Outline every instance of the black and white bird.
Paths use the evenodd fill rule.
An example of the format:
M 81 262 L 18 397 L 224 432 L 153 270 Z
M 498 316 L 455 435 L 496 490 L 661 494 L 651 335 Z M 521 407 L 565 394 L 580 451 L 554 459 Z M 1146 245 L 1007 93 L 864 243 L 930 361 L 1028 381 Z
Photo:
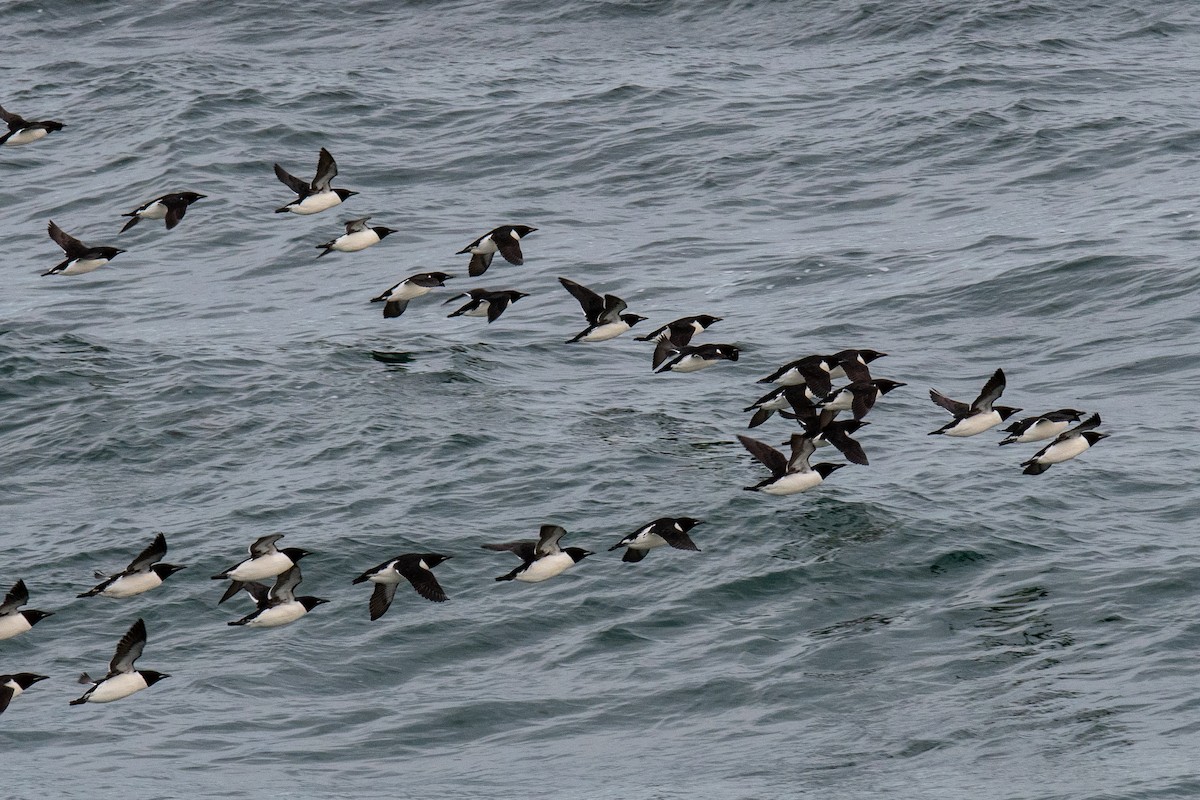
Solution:
M 1073 428 L 1057 436 L 1053 442 L 1045 447 L 1031 458 L 1020 465 L 1024 467 L 1023 474 L 1034 475 L 1043 473 L 1053 465 L 1075 458 L 1109 435 L 1093 430 L 1101 424 L 1100 414 L 1094 414 Z
M 836 366 L 827 355 L 810 355 L 783 365 L 769 375 L 757 381 L 759 383 L 772 383 L 781 386 L 791 386 L 806 385 L 814 395 L 825 396 L 831 391 L 831 372 Z
M 8 125 L 8 131 L 0 137 L 0 145 L 7 146 L 16 146 L 31 143 L 45 137 L 50 133 L 61 130 L 64 126 L 61 122 L 46 120 L 33 122 L 6 110 L 0 105 L 0 119 Z
M 90 246 L 71 236 L 64 231 L 51 220 L 48 225 L 48 232 L 51 239 L 62 248 L 67 258 L 42 274 L 43 276 L 56 274 L 69 275 L 84 274 L 95 270 L 106 264 L 117 255 L 126 251 L 121 249 L 107 246 Z
M 908 384 L 887 379 L 872 379 L 864 381 L 856 381 L 832 391 L 818 403 L 824 427 L 832 417 L 828 415 L 834 412 L 851 411 L 855 420 L 860 420 L 872 409 L 879 398 L 900 387 Z
M 523 265 L 523 255 L 520 245 L 521 240 L 538 229 L 524 225 L 504 225 L 490 231 L 477 239 L 455 254 L 471 254 L 469 265 L 469 276 L 476 277 L 483 275 L 491 265 L 495 253 L 499 252 L 505 260 L 514 265 Z
M 813 394 L 805 384 L 778 386 L 743 410 L 747 412 L 754 411 L 748 427 L 752 428 L 757 427 L 765 422 L 776 412 L 783 411 L 790 408 L 794 410 L 798 407 L 810 410 L 814 416 L 818 410 L 814 404 L 822 398 Z
M 12 699 L 18 696 L 34 684 L 49 677 L 32 673 L 25 672 L 4 675 L 0 675 L 0 714 L 5 711 Z
M 413 275 L 397 283 L 376 297 L 372 298 L 370 302 L 384 302 L 383 314 L 384 318 L 395 318 L 403 314 L 411 300 L 429 293 L 433 288 L 445 286 L 444 281 L 455 277 L 442 272 L 426 272 Z
M 521 565 L 505 575 L 496 578 L 495 581 L 509 581 L 514 580 L 530 583 L 541 582 L 560 574 L 593 553 L 578 547 L 561 548 L 559 542 L 566 533 L 565 529 L 556 525 L 541 525 L 539 539 L 482 545 L 484 549 L 495 551 L 510 551 L 523 560 Z
M 634 314 L 622 314 L 627 307 L 626 301 L 609 293 L 602 297 L 591 289 L 561 276 L 558 281 L 579 301 L 589 326 L 566 343 L 606 341 L 620 335 L 647 318 Z
M 23 580 L 18 580 L 9 591 L 0 605 L 0 640 L 9 639 L 30 630 L 32 626 L 54 613 L 37 610 L 32 610 L 19 611 L 20 607 L 26 604 L 29 599 L 27 587 Z
M 338 172 L 335 160 L 326 149 L 321 148 L 315 175 L 310 183 L 288 173 L 277 162 L 274 166 L 274 171 L 279 180 L 298 194 L 297 199 L 277 209 L 276 214 L 289 212 L 301 215 L 310 215 L 332 208 L 357 193 L 346 189 L 334 189 L 329 185 Z
M 791 457 L 786 457 L 779 451 L 763 442 L 740 434 L 737 438 L 751 455 L 771 471 L 771 477 L 745 489 L 749 491 L 759 491 L 774 495 L 788 495 L 806 491 L 819 485 L 833 472 L 845 466 L 826 462 L 810 465 L 809 460 L 816 446 L 811 437 L 799 433 L 791 435 Z
M 97 572 L 97 576 L 106 580 L 77 597 L 89 597 L 97 595 L 113 598 L 125 598 L 140 594 L 161 585 L 166 578 L 185 567 L 160 562 L 166 555 L 168 547 L 164 534 L 160 532 L 149 546 L 144 550 L 123 570 L 109 577 Z
M 141 206 L 133 211 L 122 215 L 131 218 L 119 232 L 123 233 L 133 227 L 142 219 L 153 220 L 166 219 L 165 225 L 167 230 L 171 230 L 181 221 L 190 205 L 207 196 L 188 191 L 164 195 Z
M 462 306 L 447 317 L 469 316 L 476 317 L 487 317 L 489 324 L 499 318 L 507 308 L 518 300 L 529 295 L 523 292 L 512 290 L 491 291 L 482 288 L 468 290 L 445 301 L 444 305 L 464 297 L 471 298 Z
M 644 558 L 649 550 L 668 545 L 677 549 L 692 551 L 700 551 L 688 535 L 689 531 L 697 525 L 702 524 L 701 520 L 688 517 L 664 517 L 655 520 L 623 538 L 616 544 L 609 548 L 610 551 L 623 547 L 627 548 L 622 558 L 623 562 L 639 562 Z
M 673 344 L 679 347 L 687 346 L 694 335 L 702 332 L 717 322 L 721 322 L 722 318 L 709 315 L 699 315 L 681 318 L 658 328 L 645 336 L 635 337 L 635 341 L 659 341 L 666 338 Z
M 825 357 L 831 366 L 830 377 L 834 379 L 847 378 L 853 382 L 871 380 L 869 365 L 877 359 L 888 356 L 885 353 L 871 349 L 846 349 Z
M 392 558 L 365 572 L 353 580 L 352 585 L 369 581 L 375 584 L 369 605 L 370 619 L 377 620 L 387 611 L 402 580 L 407 580 L 421 597 L 433 602 L 445 602 L 448 598 L 431 570 L 453 556 L 433 553 L 418 554 L 410 553 Z
M 852 438 L 852 434 L 871 423 L 866 421 L 850 419 L 852 420 L 833 420 L 821 427 L 817 421 L 813 420 L 807 423 L 804 435 L 809 436 L 816 447 L 834 446 L 853 464 L 868 465 L 869 461 L 860 443 Z M 787 446 L 791 444 L 790 440 L 783 445 Z
M 213 580 L 232 580 L 231 584 L 218 603 L 221 604 L 241 591 L 244 583 L 275 577 L 296 565 L 302 558 L 312 553 L 301 548 L 288 548 L 278 549 L 275 543 L 285 535 L 278 533 L 261 537 L 251 544 L 249 548 L 250 557 L 212 577 Z
M 92 685 L 80 698 L 70 701 L 70 705 L 80 705 L 86 703 L 106 703 L 116 701 L 152 686 L 169 675 L 149 670 L 136 670 L 133 665 L 142 654 L 147 640 L 147 634 L 144 622 L 140 617 L 119 641 L 107 675 L 103 679 L 95 680 L 85 672 L 79 677 L 79 683 Z
M 1016 443 L 1024 443 L 1040 441 L 1052 438 L 1065 431 L 1071 424 L 1080 420 L 1085 412 L 1069 409 L 1061 409 L 1038 416 L 1027 417 L 1011 424 L 1003 430 L 1010 435 L 999 443 L 1000 446 Z
M 739 347 L 729 344 L 703 344 L 696 346 L 685 345 L 680 347 L 667 338 L 659 339 L 653 356 L 652 367 L 655 373 L 670 371 L 686 373 L 696 371 L 710 367 L 722 360 L 737 361 L 740 355 Z
M 355 252 L 360 251 L 378 243 L 395 230 L 382 226 L 367 226 L 370 217 L 365 217 L 344 222 L 346 233 L 334 239 L 316 246 L 317 249 L 322 249 L 317 258 L 322 257 L 333 251 L 344 252 Z
M 1002 395 L 1006 385 L 1006 380 L 1002 370 L 998 368 L 985 384 L 979 396 L 970 404 L 953 400 L 931 388 L 929 393 L 933 402 L 947 410 L 955 416 L 953 420 L 935 431 L 931 431 L 929 435 L 945 435 L 957 437 L 965 437 L 977 435 L 999 424 L 1022 409 L 1002 406 L 994 406 L 995 401 Z
M 312 596 L 295 597 L 294 590 L 303 581 L 299 566 L 293 566 L 278 576 L 273 587 L 269 588 L 262 584 L 254 582 L 245 583 L 243 587 L 255 600 L 257 608 L 254 612 L 238 620 L 226 623 L 231 626 L 244 626 L 256 628 L 265 628 L 278 627 L 292 623 L 304 616 L 314 608 L 330 601 Z

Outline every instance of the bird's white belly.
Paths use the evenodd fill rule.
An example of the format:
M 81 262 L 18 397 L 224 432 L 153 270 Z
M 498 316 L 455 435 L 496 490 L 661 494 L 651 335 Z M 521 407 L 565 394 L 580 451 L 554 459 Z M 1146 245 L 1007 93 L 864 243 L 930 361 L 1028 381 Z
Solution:
M 343 252 L 357 252 L 381 241 L 375 230 L 368 229 L 343 235 L 335 240 L 332 245 L 332 249 Z
M 558 553 L 539 558 L 522 573 L 515 578 L 519 581 L 532 583 L 543 581 L 558 575 L 575 564 L 574 560 L 566 553 Z
M 1065 421 L 1057 422 L 1046 420 L 1041 420 L 1028 428 L 1016 441 L 1020 443 L 1035 442 L 1053 438 L 1066 429 L 1071 424 Z
M 653 533 L 648 533 L 639 536 L 625 546 L 631 549 L 640 550 L 648 550 L 667 545 L 667 543 L 660 535 Z
M 687 355 L 672 367 L 670 371 L 683 372 L 693 372 L 713 366 L 717 360 L 706 359 L 700 356 L 692 355 Z
M 19 613 L 0 617 L 0 640 L 11 638 L 27 631 L 32 627 L 23 615 Z
M 49 132 L 43 128 L 26 128 L 18 131 L 8 138 L 5 142 L 6 145 L 16 146 L 31 143 L 47 136 Z
M 819 473 L 812 471 L 793 473 L 789 474 L 769 485 L 762 488 L 762 492 L 774 495 L 788 495 L 809 490 L 824 481 Z
M 108 263 L 109 259 L 105 258 L 97 259 L 80 259 L 75 261 L 70 264 L 59 274 L 68 275 L 85 274 L 95 270 L 103 266 Z
M 616 337 L 629 330 L 629 325 L 624 320 L 616 322 L 608 323 L 598 326 L 581 339 L 581 341 L 590 342 L 595 342 L 608 340 Z
M 966 437 L 976 435 L 990 429 L 1002 421 L 999 412 L 993 411 L 985 414 L 976 414 L 962 419 L 954 426 L 946 431 L 945 435 L 957 437 Z
M 155 201 L 145 209 L 138 212 L 138 216 L 144 219 L 157 220 L 165 219 L 168 210 L 166 206 L 159 201 Z
M 99 594 L 106 597 L 119 598 L 131 597 L 149 590 L 161 585 L 162 581 L 155 572 L 140 573 L 119 578 Z
M 276 552 L 260 558 L 250 560 L 241 564 L 228 574 L 228 578 L 239 581 L 255 581 L 274 577 L 290 568 L 293 564 L 287 556 L 280 552 Z
M 282 626 L 296 621 L 308 612 L 299 601 L 293 601 L 267 609 L 247 623 L 247 627 L 257 627 L 266 628 Z
M 135 672 L 130 673 L 124 673 L 102 681 L 88 697 L 88 702 L 95 703 L 105 703 L 115 701 L 147 688 L 147 684 L 142 676 Z
M 1075 436 L 1063 442 L 1050 446 L 1044 454 L 1037 458 L 1038 462 L 1044 464 L 1056 464 L 1072 459 L 1089 449 L 1090 445 L 1083 436 Z
M 296 214 L 305 215 L 315 214 L 333 207 L 341 203 L 343 199 L 335 192 L 331 190 L 309 195 L 299 203 L 290 206 L 289 210 Z

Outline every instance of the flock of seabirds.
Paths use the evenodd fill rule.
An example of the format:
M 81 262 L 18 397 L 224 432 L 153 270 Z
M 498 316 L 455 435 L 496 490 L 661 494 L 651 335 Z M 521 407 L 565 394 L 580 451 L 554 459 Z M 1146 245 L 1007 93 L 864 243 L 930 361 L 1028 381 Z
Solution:
M 852 464 L 868 465 L 866 453 L 854 435 L 870 422 L 863 420 L 881 398 L 905 383 L 871 376 L 871 364 L 887 354 L 867 349 L 847 349 L 831 354 L 812 354 L 787 363 L 757 382 L 775 387 L 748 406 L 750 429 L 760 426 L 777 413 L 801 426 L 783 445 L 787 452 L 743 434 L 737 440 L 771 474 L 747 489 L 773 495 L 789 495 L 813 489 L 846 464 L 810 461 L 819 448 L 832 445 Z M 244 593 L 256 604 L 254 610 L 228 625 L 270 629 L 294 622 L 328 600 L 295 594 L 302 579 L 299 563 L 310 552 L 298 547 L 277 547 L 284 534 L 276 533 L 254 540 L 245 559 L 212 577 L 230 582 L 217 605 Z M 1099 432 L 1100 415 L 1064 408 L 1011 422 L 1000 446 L 1053 440 L 1020 465 L 1033 476 L 1078 456 L 1109 434 Z M 653 371 L 689 373 L 739 358 L 739 348 L 729 343 L 692 344 L 693 338 L 721 320 L 718 316 L 700 315 L 679 318 L 636 339 L 654 343 Z M 372 583 L 368 614 L 373 621 L 383 617 L 403 581 L 429 602 L 448 600 L 432 570 L 452 556 L 434 553 L 407 553 L 389 559 L 354 578 L 352 584 Z M 169 675 L 135 666 L 147 642 L 146 625 L 139 617 L 119 641 L 105 676 L 94 678 L 85 673 L 78 680 L 89 688 L 70 705 L 113 702 L 153 685 Z M 594 553 L 561 544 L 566 531 L 558 525 L 542 525 L 537 539 L 483 545 L 484 549 L 513 553 L 522 563 L 496 580 L 535 583 L 553 578 Z M 928 394 L 953 418 L 929 435 L 974 437 L 1008 420 L 1023 409 L 996 405 L 1006 386 L 1004 371 L 997 369 L 971 403 L 954 400 L 932 388 Z M 163 562 L 169 548 L 164 534 L 160 534 L 122 570 L 104 579 L 78 597 L 128 598 L 156 588 L 182 567 Z M 588 325 L 568 342 L 602 342 L 619 336 L 647 318 L 627 312 L 627 303 L 613 294 L 600 294 L 568 278 L 558 280 L 579 303 Z M 276 212 L 309 215 L 335 208 L 357 192 L 330 186 L 338 171 L 334 157 L 322 147 L 313 180 L 296 178 L 276 163 L 275 176 L 298 196 Z M 637 562 L 658 546 L 698 552 L 689 534 L 702 521 L 688 517 L 661 517 L 620 539 L 610 550 L 624 549 L 623 562 Z M 515 266 L 523 263 L 522 241 L 537 229 L 526 225 L 502 225 L 481 236 L 457 253 L 470 256 L 468 272 L 472 278 L 486 274 L 496 253 Z M 43 275 L 82 275 L 103 267 L 124 250 L 80 242 L 50 220 L 47 232 L 66 257 Z M 444 285 L 453 275 L 425 271 L 405 278 L 375 297 L 387 319 L 401 316 L 410 302 Z M 30 597 L 24 580 L 18 580 L 0 604 L 0 641 L 23 634 L 54 612 L 24 608 Z M 122 233 L 144 220 L 163 220 L 170 231 L 204 195 L 187 191 L 163 195 L 127 213 Z M 483 316 L 492 324 L 526 292 L 475 288 L 449 299 L 469 298 L 448 316 Z M 394 231 L 361 218 L 345 222 L 345 233 L 317 246 L 319 258 L 333 252 L 357 252 L 379 243 Z M 0 118 L 9 126 L 0 146 L 27 145 L 65 127 L 59 121 L 29 121 L 0 107 Z M 0 675 L 0 713 L 17 696 L 46 676 L 26 672 Z

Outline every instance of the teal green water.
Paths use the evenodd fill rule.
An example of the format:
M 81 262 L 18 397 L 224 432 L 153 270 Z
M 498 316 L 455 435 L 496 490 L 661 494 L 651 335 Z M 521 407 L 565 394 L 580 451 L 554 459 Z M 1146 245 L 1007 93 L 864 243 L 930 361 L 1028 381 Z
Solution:
M 68 126 L 34 146 L 0 149 L 5 288 L 0 304 L 0 591 L 24 578 L 34 607 L 57 612 L 26 635 L 0 642 L 0 670 L 50 674 L 0 715 L 0 797 L 685 797 L 1158 798 L 1196 795 L 1196 495 L 1197 265 L 1198 16 L 1185 2 L 1143 11 L 1091 3 L 564 3 L 298 3 L 283 6 L 170 2 L 146 13 L 110 1 L 71 9 L 15 2 L 0 17 L 4 107 Z M 814 492 L 780 499 L 743 492 L 766 474 L 737 443 L 761 377 L 792 358 L 851 346 L 886 351 L 873 372 L 909 384 L 881 400 L 860 437 L 872 465 L 842 469 Z M 997 447 L 997 432 L 959 441 L 925 435 L 946 421 L 927 388 L 969 401 L 998 366 L 1009 376 L 1003 402 L 1034 412 L 1067 406 L 1101 412 L 1111 439 L 1037 478 L 1020 474 L 1034 446 Z M 724 317 L 703 339 L 741 346 L 741 360 L 691 375 L 652 375 L 649 348 L 631 339 L 566 346 L 584 322 L 559 275 L 622 297 L 653 326 L 697 312 Z M 294 625 L 264 632 L 227 627 L 249 603 L 215 604 L 223 586 L 207 577 L 236 562 L 251 540 L 274 531 L 307 550 L 302 591 L 331 600 Z M 119 636 L 141 615 L 150 633 L 142 665 L 173 677 L 115 705 L 71 707 L 77 673 L 102 671 Z M 371 623 L 358 573 L 395 554 L 417 550 L 454 554 L 436 572 L 451 601 L 433 605 L 402 587 L 389 614 Z M 517 562 L 480 544 L 531 537 L 547 522 L 597 554 L 543 585 L 494 582 Z M 154 592 L 126 600 L 76 599 L 98 571 L 121 568 L 161 529 L 183 570 Z M 340 185 L 361 192 L 337 209 L 306 218 L 272 213 L 290 197 L 271 164 L 310 176 L 322 145 L 338 158 Z M 697 553 L 658 549 L 636 565 L 607 550 L 625 534 L 661 515 L 698 516 Z M 521 267 L 497 259 L 484 279 L 469 279 L 459 248 L 499 223 L 534 224 Z M 44 231 L 50 218 L 84 240 L 129 250 L 97 273 L 41 278 L 60 256 Z M 459 276 L 391 321 L 367 301 L 406 275 L 432 269 Z M 149 221 L 118 237 L 122 214 L 161 194 L 188 189 L 206 194 L 173 232 Z M 452 294 L 474 286 L 530 292 L 495 323 L 447 316 Z M 399 232 L 362 253 L 313 257 L 345 219 L 367 215 Z M 751 435 L 779 444 L 793 429 L 777 417 Z

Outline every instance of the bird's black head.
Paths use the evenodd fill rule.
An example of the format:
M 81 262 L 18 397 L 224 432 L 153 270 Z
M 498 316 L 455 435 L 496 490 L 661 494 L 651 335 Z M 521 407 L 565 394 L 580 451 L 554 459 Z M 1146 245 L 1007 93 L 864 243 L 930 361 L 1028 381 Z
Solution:
M 675 520 L 685 532 L 689 531 L 696 526 L 703 523 L 703 520 L 687 517 L 682 517 Z
M 728 360 L 736 362 L 740 356 L 740 350 L 736 346 L 730 345 L 720 345 L 714 350 L 718 355 Z
M 21 612 L 20 612 L 31 626 L 54 614 L 54 612 L 49 612 L 38 610 L 26 610 Z
M 512 229 L 521 239 L 538 229 L 536 228 L 524 225 L 513 225 Z
M 873 382 L 881 396 L 884 395 L 896 388 L 906 386 L 906 383 L 893 381 L 888 379 L 878 379 Z
M 1089 446 L 1095 445 L 1099 441 L 1110 436 L 1110 434 L 1093 431 L 1087 431 L 1080 435 L 1089 443 Z
M 302 548 L 290 547 L 279 550 L 290 559 L 294 564 L 306 556 L 312 554 L 311 551 L 308 551 Z
M 562 550 L 572 558 L 573 562 L 578 563 L 586 557 L 594 554 L 593 552 L 577 547 L 569 547 Z
M 814 471 L 821 475 L 822 479 L 828 478 L 830 474 L 847 465 L 843 464 L 838 464 L 823 462 L 812 466 L 813 471 Z
M 423 554 L 421 558 L 429 568 L 432 568 L 454 556 L 432 553 L 430 554 Z
M 860 349 L 857 352 L 860 359 L 865 363 L 870 363 L 879 358 L 887 356 L 888 354 L 870 349 Z
M 344 201 L 351 196 L 357 195 L 358 192 L 340 188 L 333 190 L 343 202 Z
M 1005 420 L 1017 413 L 1018 413 L 1024 409 L 1000 406 L 993 406 L 993 410 L 1000 415 L 1001 420 Z
M 429 276 L 439 281 L 439 285 L 444 285 L 444 281 L 454 278 L 456 276 L 442 272 L 430 272 Z
M 103 246 L 94 248 L 95 252 L 101 257 L 110 260 L 119 254 L 126 252 L 125 250 L 112 247 Z
M 839 426 L 844 433 L 853 434 L 862 427 L 871 424 L 869 421 L 852 419 L 841 422 Z M 830 423 L 834 425 L 838 423 Z
M 307 612 L 319 605 L 330 602 L 328 600 L 310 596 L 300 597 L 295 599 L 302 604 Z
M 520 292 L 520 291 L 513 290 L 510 294 L 511 294 L 511 298 L 510 302 L 515 302 L 521 298 L 530 296 L 529 293 Z
M 189 191 L 185 191 L 178 194 L 179 197 L 185 201 L 185 203 L 189 205 L 201 199 L 205 199 L 207 197 L 204 195 Z
M 48 678 L 48 676 L 25 672 L 23 673 L 17 673 L 7 676 L 11 680 L 15 681 L 18 685 L 24 691 L 34 684 L 40 681 Z
M 392 233 L 397 232 L 393 229 L 391 229 L 384 226 L 376 226 L 371 229 L 379 236 L 381 240 L 385 238 Z
M 1060 419 L 1060 421 L 1070 421 L 1075 422 L 1079 421 L 1086 412 L 1067 408 L 1052 411 L 1052 415 Z
M 65 127 L 63 123 L 56 121 L 48 120 L 40 123 L 48 132 L 53 132 L 61 130 Z
M 157 574 L 160 579 L 165 579 L 172 574 L 185 568 L 184 566 L 164 563 L 156 564 L 151 568 L 153 572 Z
M 151 686 L 164 679 L 171 677 L 170 675 L 151 670 L 138 670 L 138 672 L 146 682 L 147 686 Z
M 704 314 L 695 316 L 695 321 L 699 323 L 702 328 L 707 328 L 717 322 L 722 321 L 722 318 Z
M 646 317 L 634 314 L 622 314 L 620 318 L 627 324 L 632 327 L 639 322 L 647 319 Z

